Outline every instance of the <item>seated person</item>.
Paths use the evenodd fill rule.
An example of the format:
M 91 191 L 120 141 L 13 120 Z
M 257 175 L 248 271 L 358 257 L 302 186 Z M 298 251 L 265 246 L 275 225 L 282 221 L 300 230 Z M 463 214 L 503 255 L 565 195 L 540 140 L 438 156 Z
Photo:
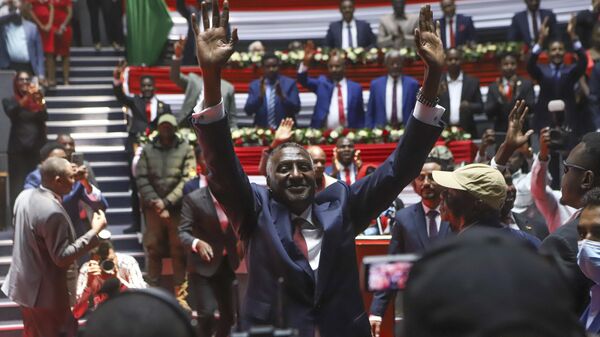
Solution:
M 549 30 L 548 35 L 555 38 L 558 37 L 558 33 L 556 17 L 552 10 L 546 9 L 540 9 L 541 0 L 524 0 L 527 7 L 527 9 L 523 11 L 515 13 L 512 19 L 507 35 L 507 41 L 521 41 L 531 46 L 538 41 L 542 25 L 545 23 Z
M 382 127 L 389 125 L 396 127 L 400 125 L 406 125 L 416 103 L 416 98 L 419 84 L 413 77 L 402 74 L 403 58 L 398 50 L 391 49 L 386 53 L 384 61 L 388 74 L 377 78 L 372 81 L 370 87 L 370 92 L 365 123 L 367 128 Z
M 393 13 L 382 16 L 379 22 L 379 25 L 377 37 L 377 46 L 380 48 L 393 48 L 397 49 L 415 46 L 414 39 L 414 29 L 417 28 L 418 21 L 418 17 L 419 16 L 405 13 L 406 0 L 392 0 Z
M 353 48 L 362 47 L 364 48 L 373 46 L 376 42 L 376 38 L 372 31 L 369 22 L 354 19 L 355 1 L 353 0 L 340 0 L 340 11 L 342 15 L 342 20 L 333 22 L 329 26 L 325 39 L 325 46 L 332 48 Z
M 112 242 L 110 240 L 110 232 L 104 230 L 99 235 L 101 241 L 99 245 L 90 251 L 90 260 L 81 266 L 77 283 L 76 303 L 73 309 L 74 316 L 77 318 L 83 317 L 89 309 L 92 310 L 99 304 L 106 300 L 106 295 L 100 294 L 100 292 L 107 280 L 115 278 L 119 281 L 121 290 L 133 288 L 146 288 L 147 286 L 139 266 L 135 258 L 127 254 L 115 252 Z M 92 299 L 94 306 L 90 309 L 90 299 Z
M 456 9 L 455 0 L 440 0 L 440 6 L 443 13 L 443 17 L 439 19 L 440 27 L 440 35 L 445 49 L 454 48 L 463 45 L 473 43 L 476 41 L 476 31 L 471 17 L 460 14 L 456 14 Z
M 300 110 L 300 103 L 299 92 L 295 80 L 279 73 L 280 67 L 280 60 L 275 54 L 267 54 L 262 57 L 261 61 L 263 72 L 262 77 L 251 82 L 249 88 L 247 100 L 244 109 L 248 116 L 254 115 L 254 126 L 258 127 L 275 129 L 285 117 L 294 119 Z
M 332 54 L 327 62 L 328 72 L 327 76 L 322 75 L 317 78 L 308 77 L 308 68 L 315 53 L 314 45 L 309 41 L 306 46 L 304 59 L 298 70 L 298 82 L 304 87 L 316 94 L 317 99 L 311 121 L 310 127 L 315 128 L 324 128 L 333 129 L 338 127 L 351 128 L 364 128 L 365 118 L 362 88 L 359 84 L 349 79 L 345 78 L 345 60 L 344 56 L 338 53 Z
M 473 116 L 483 112 L 483 106 L 479 79 L 468 75 L 463 72 L 461 68 L 463 60 L 462 52 L 455 48 L 451 48 L 446 51 L 446 56 L 447 74 L 442 77 L 442 82 L 440 86 L 439 104 L 446 109 L 443 119 L 448 125 L 459 126 L 467 132 L 476 137 L 477 133 Z

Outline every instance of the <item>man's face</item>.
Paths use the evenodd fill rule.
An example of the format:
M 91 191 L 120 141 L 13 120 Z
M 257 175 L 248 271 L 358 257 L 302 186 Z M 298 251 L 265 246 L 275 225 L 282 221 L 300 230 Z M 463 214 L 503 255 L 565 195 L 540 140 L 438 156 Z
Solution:
M 342 80 L 344 78 L 345 74 L 345 68 L 344 59 L 341 57 L 337 56 L 333 56 L 329 59 L 328 64 L 328 72 L 330 77 L 333 81 L 338 82 Z
M 161 142 L 168 142 L 172 140 L 175 134 L 176 129 L 173 125 L 167 122 L 162 122 L 164 123 L 159 124 L 157 130 L 158 128 L 158 134 L 160 138 Z
M 580 208 L 583 196 L 587 191 L 581 186 L 587 170 L 588 163 L 584 162 L 585 143 L 579 143 L 569 154 L 568 158 L 564 161 L 567 165 L 564 169 L 564 174 L 561 181 L 561 198 L 560 200 L 561 204 L 570 206 L 574 208 Z
M 525 3 L 529 11 L 536 11 L 539 9 L 540 5 L 540 0 L 525 0 Z
M 28 89 L 31 83 L 31 78 L 29 74 L 25 72 L 19 72 L 17 75 L 17 87 L 20 93 L 23 94 L 28 91 Z
M 600 206 L 590 206 L 583 209 L 580 217 L 577 230 L 578 228 L 580 239 L 584 239 L 596 241 L 600 241 Z
M 449 222 L 453 232 L 458 233 L 463 229 L 463 219 L 468 210 L 474 207 L 474 199 L 466 191 L 451 189 L 445 189 L 441 194 L 441 199 L 442 201 L 440 209 L 442 219 Z
M 442 10 L 442 11 L 446 17 L 451 17 L 455 15 L 456 9 L 456 8 L 454 0 L 443 0 L 440 2 L 440 6 Z
M 353 18 L 354 9 L 354 5 L 353 1 L 345 0 L 340 3 L 340 11 L 342 15 L 343 20 L 347 22 L 350 22 Z
M 524 155 L 520 152 L 516 151 L 518 152 L 513 153 L 509 159 L 507 165 L 510 172 L 510 173 L 514 173 L 516 172 L 523 167 L 524 164 L 526 159 Z
M 558 41 L 556 41 L 550 44 L 549 51 L 550 61 L 554 64 L 559 65 L 559 64 L 563 63 L 565 52 L 565 48 L 563 43 Z
M 75 152 L 75 144 L 73 138 L 69 136 L 65 135 L 62 135 L 55 140 L 64 147 L 66 152 L 67 158 L 71 158 L 72 153 Z
M 316 185 L 315 178 L 315 172 L 310 158 L 307 152 L 295 147 L 284 147 L 273 155 L 267 179 L 267 183 L 273 194 L 275 199 L 286 205 L 294 213 L 299 214 L 309 207 L 314 199 Z
M 462 58 L 460 52 L 457 52 L 459 51 L 455 49 L 451 49 L 446 53 L 446 57 L 445 59 L 447 67 L 449 72 L 453 73 L 457 73 L 460 72 L 462 63 Z
M 155 81 L 150 78 L 144 78 L 141 82 L 141 89 L 142 97 L 146 98 L 150 98 L 154 96 L 155 86 L 154 87 L 154 82 Z
M 315 172 L 315 179 L 323 179 L 324 170 L 326 165 L 326 155 L 324 151 L 320 147 L 316 146 L 312 146 L 307 149 L 312 159 L 313 163 L 313 167 Z
M 273 58 L 269 58 L 264 61 L 263 66 L 263 73 L 265 78 L 271 81 L 275 80 L 279 72 L 279 62 L 278 60 Z
M 398 15 L 403 15 L 405 10 L 405 1 L 403 0 L 392 0 L 392 6 L 395 14 Z
M 336 144 L 336 148 L 337 158 L 340 163 L 345 166 L 351 165 L 353 161 L 355 153 L 355 149 L 354 142 L 347 138 L 340 138 Z
M 64 161 L 64 168 L 61 174 L 57 177 L 56 182 L 56 188 L 55 192 L 61 195 L 65 195 L 71 192 L 73 185 L 75 182 L 76 169 L 74 165 L 72 165 L 68 161 Z
M 517 60 L 512 56 L 507 56 L 503 58 L 502 59 L 500 64 L 502 76 L 507 79 L 510 78 L 516 74 L 517 66 Z
M 432 172 L 441 170 L 441 166 L 436 163 L 431 162 L 429 163 L 425 163 L 419 175 L 413 182 L 413 188 L 416 193 L 421 196 L 424 202 L 429 202 L 435 204 L 436 207 L 440 200 L 440 195 L 442 188 L 434 181 L 432 176 Z
M 401 56 L 400 55 L 396 55 L 396 56 L 389 57 L 387 58 L 385 63 L 388 73 L 391 77 L 396 78 L 402 74 L 403 61 Z
M 507 194 L 504 205 L 503 206 L 501 210 L 501 216 L 505 216 L 509 215 L 511 211 L 514 206 L 514 203 L 516 199 L 516 189 L 513 183 L 512 176 L 509 172 L 505 172 L 504 175 L 505 181 L 507 185 Z

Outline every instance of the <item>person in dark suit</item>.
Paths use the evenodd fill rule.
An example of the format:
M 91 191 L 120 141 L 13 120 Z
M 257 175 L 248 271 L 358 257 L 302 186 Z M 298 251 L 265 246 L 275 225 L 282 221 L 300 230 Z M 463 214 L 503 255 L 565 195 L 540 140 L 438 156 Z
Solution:
M 422 197 L 420 202 L 398 211 L 395 217 L 395 224 L 392 230 L 392 236 L 388 250 L 388 255 L 401 254 L 421 254 L 432 245 L 445 238 L 452 235 L 448 222 L 442 220 L 439 208 L 441 199 L 441 188 L 433 181 L 432 172 L 438 170 L 442 170 L 442 166 L 429 158 L 421 170 L 420 174 L 412 183 L 414 191 Z M 375 293 L 371 305 L 369 319 L 375 336 L 379 335 L 379 329 L 388 304 L 394 295 L 399 296 L 395 291 L 381 291 Z M 395 326 L 395 330 L 403 330 L 402 324 L 400 320 Z M 401 316 L 403 312 L 402 307 L 397 307 L 395 312 Z
M 590 106 L 590 110 L 592 114 L 593 124 L 596 130 L 596 131 L 600 131 L 600 63 L 596 63 L 592 70 L 589 82 L 589 87 L 590 93 L 589 97 Z
M 420 84 L 413 77 L 402 74 L 403 58 L 398 50 L 392 49 L 385 54 L 385 62 L 388 74 L 377 78 L 372 81 L 370 87 L 370 92 L 365 123 L 365 126 L 369 128 L 378 127 L 383 127 L 390 124 L 395 127 L 401 124 L 405 125 L 408 121 L 416 103 L 416 95 Z
M 375 45 L 377 40 L 368 22 L 354 19 L 355 1 L 353 0 L 340 0 L 340 11 L 342 15 L 342 20 L 333 22 L 329 26 L 325 39 L 325 46 L 332 48 L 354 48 L 361 47 L 366 48 Z
M 302 146 L 289 142 L 280 146 L 272 152 L 267 165 L 267 187 L 250 184 L 235 154 L 218 87 L 220 70 L 233 52 L 237 37 L 235 29 L 230 41 L 225 44 L 225 24 L 229 15 L 226 0 L 221 25 L 200 33 L 196 30 L 198 45 L 197 51 L 205 85 L 205 109 L 191 116 L 211 175 L 207 177 L 210 190 L 221 205 L 246 248 L 249 273 L 248 291 L 245 298 L 242 313 L 245 326 L 273 324 L 277 316 L 290 327 L 298 330 L 301 337 L 315 336 L 330 337 L 336 336 L 357 337 L 372 336 L 360 291 L 355 251 L 355 237 L 396 198 L 399 193 L 418 173 L 442 129 L 439 123 L 443 109 L 435 106 L 436 96 L 443 65 L 443 47 L 434 27 L 430 6 L 423 6 L 420 15 L 420 29 L 415 34 L 419 53 L 427 67 L 423 88 L 412 119 L 395 151 L 375 172 L 349 186 L 342 182 L 335 183 L 316 194 L 315 174 L 309 154 Z M 284 278 L 281 300 L 285 303 L 279 316 L 275 305 L 279 278 Z M 219 11 L 215 3 L 212 12 Z
M 455 0 L 440 0 L 440 6 L 443 13 L 443 17 L 439 19 L 441 31 L 440 31 L 442 40 L 446 49 L 450 48 L 454 48 L 459 46 L 476 42 L 476 31 L 471 17 L 460 14 L 456 14 L 456 9 Z
M 488 90 L 487 99 L 484 108 L 486 114 L 489 120 L 494 122 L 494 130 L 504 132 L 508 126 L 508 115 L 517 100 L 524 100 L 531 111 L 535 103 L 535 96 L 533 88 L 533 83 L 529 80 L 517 75 L 518 59 L 515 55 L 508 53 L 500 57 L 500 66 L 501 76 L 494 82 L 489 85 Z
M 300 110 L 300 103 L 299 92 L 295 81 L 291 78 L 279 74 L 280 60 L 275 54 L 265 54 L 262 59 L 263 75 L 260 79 L 255 80 L 250 83 L 247 100 L 244 110 L 250 116 L 254 115 L 254 126 L 268 128 L 276 129 L 283 118 L 291 118 L 295 121 L 296 116 Z
M 574 300 L 574 311 L 581 315 L 589 301 L 591 282 L 581 271 L 577 264 L 578 242 L 581 238 L 577 229 L 583 204 L 584 195 L 593 188 L 600 186 L 600 138 L 600 133 L 592 132 L 583 136 L 582 141 L 571 150 L 565 162 L 564 175 L 561 182 L 561 204 L 570 206 L 578 210 L 574 215 L 545 239 L 540 247 L 540 253 L 550 257 L 560 263 L 565 271 L 566 277 L 572 292 L 572 296 Z
M 546 23 L 542 26 L 537 43 L 532 47 L 532 52 L 527 64 L 527 69 L 531 77 L 539 83 L 540 89 L 538 101 L 534 109 L 533 122 L 533 128 L 538 131 L 547 126 L 563 126 L 569 128 L 576 136 L 580 136 L 586 132 L 592 124 L 591 117 L 585 110 L 581 111 L 576 108 L 574 86 L 584 74 L 587 66 L 587 56 L 575 32 L 575 23 L 573 17 L 568 26 L 567 31 L 573 44 L 573 48 L 577 56 L 577 63 L 570 65 L 564 65 L 565 47 L 563 41 L 555 40 L 550 43 L 548 52 L 550 64 L 539 64 L 538 59 L 544 45 L 550 33 L 550 28 Z M 563 100 L 565 105 L 564 117 L 556 115 L 552 116 L 548 111 L 548 102 L 553 100 Z
M 300 67 L 297 75 L 298 81 L 302 86 L 308 89 L 316 94 L 317 99 L 310 125 L 311 128 L 327 128 L 331 129 L 339 127 L 356 128 L 360 128 L 364 127 L 365 119 L 364 106 L 362 92 L 362 87 L 357 83 L 345 77 L 345 58 L 339 54 L 333 54 L 328 61 L 328 76 L 321 75 L 317 78 L 308 77 L 308 67 L 314 54 L 314 45 L 309 42 L 306 47 L 304 60 Z
M 183 200 L 179 229 L 179 237 L 187 253 L 187 268 L 190 287 L 194 288 L 196 306 L 198 314 L 198 336 L 212 336 L 212 328 L 214 324 L 215 310 L 219 310 L 219 319 L 216 330 L 216 337 L 228 337 L 234 317 L 231 286 L 235 276 L 234 270 L 239 266 L 240 260 L 237 250 L 237 240 L 236 235 L 222 208 L 215 200 L 207 186 L 189 193 Z
M 461 66 L 463 61 L 462 52 L 454 47 L 446 51 L 446 56 L 447 74 L 443 76 L 440 91 L 440 105 L 447 109 L 443 120 L 450 125 L 455 125 L 460 127 L 473 136 L 477 135 L 474 119 L 474 115 L 483 112 L 483 106 L 479 79 L 468 75 L 462 72 Z
M 591 1 L 592 6 L 592 10 L 587 9 L 582 11 L 578 12 L 576 18 L 576 34 L 580 37 L 582 44 L 584 48 L 589 49 L 592 47 L 592 34 L 595 26 L 600 20 L 600 1 L 596 0 Z
M 188 194 L 196 190 L 207 186 L 207 182 L 206 177 L 207 172 L 206 163 L 203 156 L 202 151 L 199 145 L 194 146 L 194 152 L 196 160 L 196 177 L 186 182 L 183 187 L 183 193 L 184 198 Z
M 334 178 L 343 181 L 349 185 L 354 183 L 357 179 L 358 173 L 362 167 L 362 161 L 360 157 L 360 150 L 356 150 L 354 141 L 346 137 L 339 137 L 336 143 L 336 146 L 333 151 L 334 156 L 332 161 L 332 165 L 325 168 L 325 173 Z
M 517 12 L 513 17 L 507 35 L 507 41 L 521 41 L 531 46 L 539 41 L 539 33 L 543 25 L 546 24 L 549 30 L 548 35 L 554 38 L 558 37 L 558 33 L 556 17 L 552 10 L 544 9 L 540 9 L 540 4 L 541 0 L 524 0 L 527 7 L 526 11 Z
M 67 160 L 60 158 L 49 158 L 41 166 L 42 184 L 39 188 L 26 190 L 19 195 L 15 204 L 15 233 L 12 263 L 2 288 L 3 292 L 13 301 L 19 304 L 23 318 L 24 335 L 34 337 L 61 336 L 76 337 L 77 325 L 70 308 L 67 280 L 67 271 L 77 260 L 98 244 L 97 234 L 107 225 L 103 211 L 95 212 L 90 229 L 78 239 L 75 235 L 75 231 L 67 213 L 61 205 L 61 196 L 70 193 L 74 181 L 75 171 Z

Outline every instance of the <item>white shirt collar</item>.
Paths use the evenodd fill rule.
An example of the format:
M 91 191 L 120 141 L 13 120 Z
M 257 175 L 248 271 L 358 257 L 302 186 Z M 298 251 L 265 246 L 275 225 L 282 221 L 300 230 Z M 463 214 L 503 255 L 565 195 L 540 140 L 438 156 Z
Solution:
M 345 28 L 349 26 L 352 28 L 356 26 L 356 22 L 354 18 L 349 22 L 344 21 L 346 20 L 342 20 L 343 26 Z
M 426 206 L 425 203 L 421 202 L 421 204 L 422 204 L 425 215 L 427 216 L 427 215 L 432 209 Z M 434 210 L 438 212 L 438 215 L 440 215 L 440 205 L 437 205 L 439 206 L 434 209 Z
M 463 80 L 463 75 L 462 70 L 459 74 L 459 76 L 455 79 L 457 80 L 452 80 L 449 74 L 447 74 L 447 82 L 462 82 Z
M 297 218 L 301 218 L 308 222 L 308 223 L 314 227 L 314 224 L 312 218 L 312 205 L 311 205 L 299 215 L 297 215 L 293 213 L 291 213 L 291 219 L 292 221 Z

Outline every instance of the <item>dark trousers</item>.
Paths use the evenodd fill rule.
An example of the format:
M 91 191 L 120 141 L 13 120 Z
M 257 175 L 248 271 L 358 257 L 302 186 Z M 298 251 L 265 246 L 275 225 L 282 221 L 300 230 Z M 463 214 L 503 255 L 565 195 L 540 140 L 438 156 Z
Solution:
M 10 64 L 9 69 L 15 70 L 16 72 L 25 71 L 33 75 L 34 73 L 33 69 L 30 62 L 26 62 L 22 63 L 23 62 L 12 62 L 11 60 Z M 43 76 L 45 74 L 38 74 L 38 76 L 41 75 Z
M 24 326 L 23 337 L 72 337 L 76 336 L 78 326 L 77 322 L 73 316 L 70 309 L 66 307 L 62 309 L 58 308 L 54 309 L 46 308 L 32 308 L 20 306 Z
M 90 16 L 93 44 L 100 43 L 99 16 L 101 10 L 107 37 L 111 43 L 116 42 L 123 45 L 122 9 L 122 0 L 87 0 L 88 9 Z
M 25 179 L 28 174 L 36 168 L 39 162 L 39 150 L 24 151 L 19 153 L 8 153 L 8 164 L 10 184 L 10 190 L 11 210 L 16 198 L 23 189 Z
M 230 265 L 227 258 L 224 257 L 219 267 L 213 276 L 208 277 L 193 273 L 188 274 L 190 285 L 193 289 L 193 294 L 196 296 L 190 300 L 195 301 L 198 315 L 198 337 L 209 337 L 213 335 L 213 331 L 216 331 L 216 337 L 225 337 L 229 335 L 231 327 L 234 321 L 234 313 L 232 295 L 232 283 L 235 279 L 235 274 Z M 219 314 L 218 322 L 215 318 L 215 313 L 218 308 Z

